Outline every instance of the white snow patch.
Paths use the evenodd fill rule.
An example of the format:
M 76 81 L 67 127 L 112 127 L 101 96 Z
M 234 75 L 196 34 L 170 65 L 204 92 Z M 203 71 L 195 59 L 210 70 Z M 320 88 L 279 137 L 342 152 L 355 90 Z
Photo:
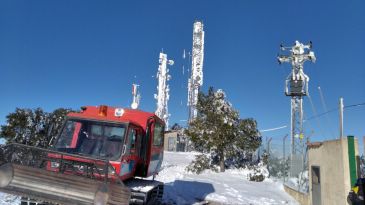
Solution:
M 0 204 L 3 205 L 19 205 L 20 203 L 20 197 L 15 196 L 3 193 L 0 192 Z
M 287 182 L 286 181 L 286 185 L 294 189 L 304 193 L 307 193 L 309 188 L 309 177 L 307 169 L 306 171 L 299 173 L 299 175 L 296 179 L 295 177 L 289 178 Z
M 164 200 L 166 203 L 187 204 L 192 204 L 207 201 L 215 203 L 232 204 L 251 204 L 255 205 L 278 204 L 288 204 L 297 205 L 298 203 L 284 191 L 282 183 L 267 178 L 264 182 L 252 182 L 247 180 L 247 175 L 253 172 L 246 169 L 228 169 L 223 173 L 218 173 L 208 170 L 199 175 L 194 174 L 186 171 L 185 168 L 194 158 L 199 153 L 165 152 L 162 166 L 162 170 L 156 178 L 156 179 L 165 183 L 164 194 Z
M 199 175 L 194 174 L 186 171 L 185 168 L 195 157 L 199 153 L 193 152 L 186 153 L 178 152 L 165 152 L 162 167 L 162 171 L 157 175 L 156 180 L 160 181 L 165 183 L 163 200 L 168 204 L 203 204 L 206 202 L 212 202 L 212 204 L 239 204 L 262 205 L 288 204 L 293 205 L 300 205 L 296 201 L 285 192 L 282 183 L 271 179 L 267 179 L 263 182 L 252 182 L 247 180 L 247 175 L 252 172 L 244 169 L 229 169 L 222 173 L 218 173 L 208 170 Z M 20 204 L 20 198 L 8 194 L 0 193 L 0 205 L 16 205 Z M 140 188 L 137 183 L 135 189 Z

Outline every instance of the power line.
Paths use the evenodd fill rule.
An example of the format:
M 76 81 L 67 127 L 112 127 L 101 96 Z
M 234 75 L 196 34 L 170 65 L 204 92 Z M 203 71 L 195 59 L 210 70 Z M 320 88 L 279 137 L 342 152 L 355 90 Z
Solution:
M 322 116 L 327 114 L 338 110 L 338 108 L 333 108 L 335 109 L 332 109 L 326 112 L 316 115 L 309 117 L 311 118 L 305 119 L 306 121 L 314 119 Z
M 327 104 L 326 104 L 322 90 L 320 86 L 318 86 L 318 88 L 320 96 L 321 102 L 325 112 L 327 112 L 328 111 Z M 331 124 L 328 115 L 326 115 L 327 127 Z M 335 135 L 332 129 L 330 129 L 330 132 L 333 138 L 335 137 Z
M 322 116 L 335 111 L 338 111 L 339 108 L 336 108 L 332 109 L 326 112 L 316 115 L 309 117 L 311 118 L 305 119 L 306 121 L 314 119 Z M 365 106 L 365 102 L 363 103 L 356 104 L 344 106 L 344 109 L 354 107 Z
M 303 121 L 307 121 L 320 117 L 329 113 L 331 113 L 335 111 L 338 111 L 339 108 L 336 108 L 332 109 L 326 112 L 311 116 Z M 265 132 L 274 131 L 279 129 L 283 129 L 287 127 L 287 125 L 284 125 L 284 126 L 272 128 L 267 129 L 263 130 L 260 130 L 260 132 Z M 365 101 L 364 103 L 360 103 L 351 105 L 344 106 L 344 109 L 349 108 L 356 107 L 365 106 Z
M 318 115 L 318 113 L 315 107 L 311 97 L 309 93 L 308 94 L 308 98 L 311 105 L 312 110 L 314 114 L 314 115 Z M 316 122 L 321 134 L 324 135 L 322 130 L 323 130 L 320 123 L 318 119 L 317 118 Z
M 344 106 L 344 108 L 355 107 L 360 106 L 364 106 L 365 105 L 365 101 L 364 103 L 361 103 L 352 105 Z

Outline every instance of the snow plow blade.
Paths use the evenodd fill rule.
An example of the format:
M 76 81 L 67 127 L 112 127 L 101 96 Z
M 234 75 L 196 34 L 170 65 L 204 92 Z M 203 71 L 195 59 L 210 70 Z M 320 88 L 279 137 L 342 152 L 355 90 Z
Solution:
M 32 200 L 42 201 L 54 204 L 69 205 L 75 204 L 80 205 L 92 204 L 99 205 L 116 205 L 129 204 L 131 193 L 130 189 L 124 185 L 115 172 L 115 170 L 107 160 L 89 158 L 84 156 L 55 151 L 53 150 L 33 147 L 14 143 L 0 147 L 0 192 L 3 192 L 29 198 Z
M 129 188 L 121 184 L 113 184 L 72 175 L 63 174 L 15 164 L 7 163 L 0 166 L 0 191 L 8 193 L 32 198 L 58 204 L 93 204 L 97 205 L 116 204 L 129 204 L 130 196 L 131 194 Z

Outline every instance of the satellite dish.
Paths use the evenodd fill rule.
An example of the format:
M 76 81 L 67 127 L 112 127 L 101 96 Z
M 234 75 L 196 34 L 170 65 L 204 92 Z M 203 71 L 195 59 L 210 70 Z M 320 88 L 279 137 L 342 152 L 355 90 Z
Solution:
M 133 109 L 137 109 L 138 108 L 138 104 L 135 102 L 134 101 L 131 105 L 132 110 Z

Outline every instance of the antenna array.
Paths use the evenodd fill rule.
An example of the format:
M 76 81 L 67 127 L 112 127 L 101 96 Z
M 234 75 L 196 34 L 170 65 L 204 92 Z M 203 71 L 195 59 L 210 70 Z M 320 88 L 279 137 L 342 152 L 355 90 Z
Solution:
M 204 49 L 204 34 L 205 34 L 203 29 L 204 25 L 201 21 L 195 21 L 193 28 L 193 36 L 192 57 L 192 61 L 191 76 L 188 81 L 188 96 L 189 118 L 190 123 L 197 115 L 197 111 L 196 107 L 198 99 L 198 95 L 200 88 L 203 84 L 203 71 Z
M 157 89 L 158 93 L 154 95 L 154 96 L 157 101 L 157 108 L 155 112 L 156 115 L 160 118 L 165 121 L 166 126 L 166 130 L 168 130 L 168 121 L 170 114 L 169 115 L 168 110 L 169 90 L 170 92 L 169 85 L 166 83 L 172 78 L 169 74 L 169 69 L 167 68 L 167 64 L 171 65 L 175 64 L 173 60 L 168 60 L 167 58 L 167 54 L 165 54 L 161 52 L 159 58 L 159 66 L 158 71 L 156 76 L 158 80 L 158 84 Z

